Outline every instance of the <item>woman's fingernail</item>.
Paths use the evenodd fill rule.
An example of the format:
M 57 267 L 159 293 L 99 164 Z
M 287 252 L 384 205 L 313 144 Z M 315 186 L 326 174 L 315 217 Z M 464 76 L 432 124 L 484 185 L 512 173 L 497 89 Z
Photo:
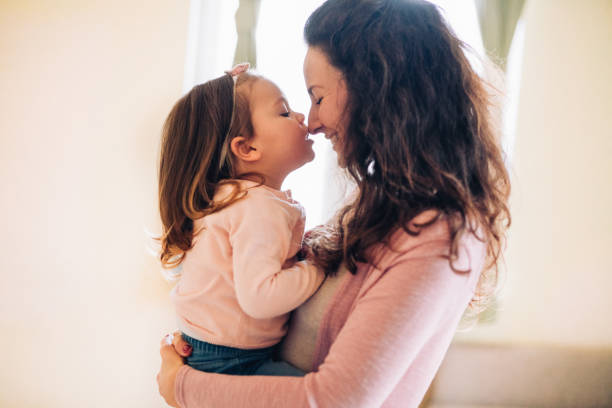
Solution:
M 185 345 L 183 346 L 183 350 L 185 353 L 189 353 L 191 351 L 192 347 L 189 345 Z

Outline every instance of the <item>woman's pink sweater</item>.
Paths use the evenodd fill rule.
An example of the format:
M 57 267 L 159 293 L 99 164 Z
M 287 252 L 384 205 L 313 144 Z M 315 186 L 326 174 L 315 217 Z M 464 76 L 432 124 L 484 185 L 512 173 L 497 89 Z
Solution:
M 389 247 L 380 246 L 372 251 L 374 264 L 359 264 L 356 275 L 347 274 L 328 307 L 320 327 L 312 372 L 303 377 L 236 376 L 206 373 L 184 366 L 178 372 L 175 389 L 176 398 L 182 408 L 209 407 L 312 407 L 331 408 L 418 407 L 442 361 L 463 313 L 472 297 L 484 264 L 486 246 L 473 235 L 463 237 L 454 267 L 462 272 L 454 271 L 445 257 L 449 252 L 449 231 L 447 222 L 441 219 L 415 236 L 400 230 L 392 236 Z M 431 217 L 431 213 L 423 213 L 414 221 L 420 223 Z

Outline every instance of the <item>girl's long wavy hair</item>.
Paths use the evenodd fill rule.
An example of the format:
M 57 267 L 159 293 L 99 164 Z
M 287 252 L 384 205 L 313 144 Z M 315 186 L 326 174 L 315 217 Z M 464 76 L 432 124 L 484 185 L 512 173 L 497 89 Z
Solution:
M 253 134 L 249 105 L 249 91 L 257 76 L 244 73 L 238 77 L 236 85 L 229 74 L 196 86 L 175 103 L 163 126 L 159 167 L 159 209 L 164 233 L 159 239 L 161 246 L 160 258 L 163 267 L 172 268 L 181 263 L 185 254 L 192 246 L 193 236 L 198 232 L 194 230 L 194 221 L 224 208 L 241 198 L 246 194 L 235 179 L 245 175 L 237 175 L 230 148 L 230 141 L 238 135 L 249 137 Z M 233 184 L 232 193 L 225 199 L 219 202 L 212 200 L 217 189 L 221 184 Z
M 498 264 L 510 218 L 507 202 L 510 190 L 509 178 L 503 160 L 495 122 L 492 118 L 491 96 L 486 82 L 473 70 L 464 52 L 467 46 L 455 36 L 434 5 L 422 0 L 328 0 L 310 16 L 304 29 L 306 43 L 323 51 L 332 65 L 342 72 L 348 90 L 347 121 L 342 153 L 348 173 L 358 186 L 354 200 L 340 210 L 333 225 L 311 233 L 307 241 L 315 255 L 316 262 L 328 272 L 335 271 L 342 262 L 355 274 L 357 262 L 367 262 L 367 249 L 386 241 L 400 226 L 413 236 L 443 216 L 448 221 L 451 242 L 448 257 L 451 267 L 458 254 L 460 239 L 465 233 L 476 233 L 487 245 L 487 271 L 492 272 L 492 280 L 483 273 L 473 303 L 489 295 L 497 280 Z M 417 214 L 430 209 L 437 210 L 438 217 L 413 231 L 408 226 Z

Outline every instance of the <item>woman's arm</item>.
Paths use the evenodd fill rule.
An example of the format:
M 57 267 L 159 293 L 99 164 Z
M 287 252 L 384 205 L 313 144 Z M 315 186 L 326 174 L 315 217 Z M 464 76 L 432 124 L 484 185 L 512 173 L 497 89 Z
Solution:
M 216 406 L 233 407 L 377 407 L 387 400 L 401 379 L 407 375 L 413 380 L 401 389 L 404 393 L 423 396 L 436 370 L 452 336 L 445 340 L 446 346 L 431 355 L 431 344 L 444 326 L 454 325 L 444 332 L 454 332 L 456 325 L 473 293 L 474 281 L 469 275 L 452 272 L 447 259 L 440 257 L 448 252 L 448 241 L 437 241 L 421 245 L 403 256 L 378 279 L 360 298 L 318 370 L 302 378 L 243 376 L 234 376 L 204 373 L 183 366 L 178 370 L 175 383 L 176 399 L 183 408 Z M 479 273 L 482 264 L 478 263 L 472 272 Z

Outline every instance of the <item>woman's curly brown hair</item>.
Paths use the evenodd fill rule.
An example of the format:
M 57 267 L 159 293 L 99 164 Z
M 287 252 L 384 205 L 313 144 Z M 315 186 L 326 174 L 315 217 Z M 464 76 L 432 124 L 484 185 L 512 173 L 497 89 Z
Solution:
M 419 234 L 408 227 L 411 220 L 425 210 L 434 209 L 449 222 L 451 244 L 448 258 L 452 268 L 461 237 L 467 233 L 477 233 L 487 246 L 487 269 L 497 278 L 497 267 L 510 217 L 507 202 L 510 190 L 509 178 L 503 161 L 498 133 L 491 116 L 491 96 L 486 84 L 473 69 L 464 52 L 467 46 L 455 36 L 434 5 L 422 0 L 328 0 L 308 18 L 304 31 L 307 44 L 323 51 L 332 65 L 342 72 L 348 90 L 347 123 L 342 153 L 348 172 L 357 185 L 356 198 L 339 211 L 335 225 L 322 231 L 314 231 L 307 240 L 319 264 L 329 272 L 334 271 L 343 263 L 355 274 L 357 262 L 367 262 L 366 249 L 385 241 L 401 226 L 410 234 Z M 490 293 L 483 277 L 475 301 Z

